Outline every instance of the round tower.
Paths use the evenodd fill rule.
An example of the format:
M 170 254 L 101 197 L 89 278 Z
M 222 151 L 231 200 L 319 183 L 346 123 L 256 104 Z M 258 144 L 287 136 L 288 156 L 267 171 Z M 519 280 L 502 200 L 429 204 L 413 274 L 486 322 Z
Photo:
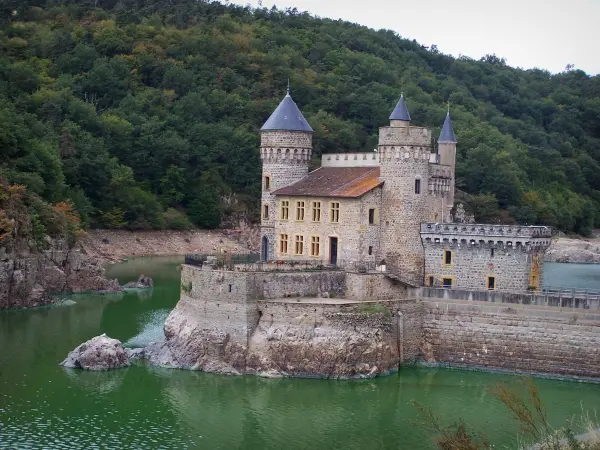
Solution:
M 421 285 L 424 277 L 424 253 L 420 235 L 420 224 L 429 220 L 431 200 L 428 194 L 429 180 L 429 161 L 432 148 L 430 131 L 426 128 L 410 126 L 410 116 L 402 95 L 390 117 L 390 126 L 380 127 L 378 149 L 380 156 L 380 178 L 384 181 L 382 197 L 382 209 L 380 229 L 382 255 L 388 270 L 396 275 L 400 279 L 415 285 Z
M 452 178 L 450 181 L 449 191 L 444 195 L 444 205 L 446 209 L 445 213 L 445 217 L 448 217 L 450 211 L 454 205 L 455 176 L 456 154 L 456 145 L 457 143 L 455 135 L 453 131 L 453 126 L 448 107 L 448 111 L 438 140 L 438 144 L 439 164 L 451 167 Z
M 262 163 L 261 227 L 261 260 L 270 260 L 275 253 L 275 222 L 278 218 L 278 207 L 274 191 L 294 183 L 307 176 L 309 164 L 312 152 L 312 140 L 313 130 L 291 97 L 288 86 L 287 94 L 260 130 L 261 134 L 260 154 Z M 289 205 L 289 214 L 293 213 L 292 205 Z

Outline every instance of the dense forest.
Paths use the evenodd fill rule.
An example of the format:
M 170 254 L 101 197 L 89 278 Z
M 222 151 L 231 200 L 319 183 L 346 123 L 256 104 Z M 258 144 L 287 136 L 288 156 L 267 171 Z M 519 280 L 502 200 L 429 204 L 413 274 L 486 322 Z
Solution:
M 130 229 L 216 227 L 225 219 L 245 214 L 255 218 L 260 192 L 259 129 L 282 97 L 289 77 L 294 98 L 315 130 L 315 159 L 327 152 L 372 150 L 376 145 L 378 127 L 384 125 L 402 89 L 415 124 L 432 127 L 438 132 L 449 101 L 458 138 L 457 183 L 477 220 L 545 224 L 566 231 L 587 234 L 600 225 L 600 78 L 569 67 L 562 74 L 512 68 L 494 54 L 478 60 L 448 56 L 388 30 L 377 31 L 348 22 L 316 18 L 296 10 L 257 9 L 191 0 L 3 0 L 0 15 L 0 176 L 7 185 L 20 185 L 52 205 L 70 200 L 86 226 Z

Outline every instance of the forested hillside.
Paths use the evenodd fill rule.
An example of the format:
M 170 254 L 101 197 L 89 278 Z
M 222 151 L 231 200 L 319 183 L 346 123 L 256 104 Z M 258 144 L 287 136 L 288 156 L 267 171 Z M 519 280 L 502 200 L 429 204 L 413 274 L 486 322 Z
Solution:
M 223 214 L 257 210 L 260 185 L 259 128 L 282 98 L 289 77 L 294 98 L 315 130 L 315 158 L 324 152 L 372 150 L 376 145 L 378 127 L 385 124 L 400 92 L 404 91 L 414 124 L 433 127 L 438 131 L 450 100 L 458 143 L 458 185 L 479 220 L 516 220 L 522 223 L 540 223 L 585 234 L 600 223 L 600 79 L 572 69 L 556 75 L 540 70 L 520 70 L 506 66 L 502 59 L 492 55 L 480 61 L 451 57 L 385 30 L 376 31 L 350 23 L 316 18 L 299 12 L 247 8 L 189 0 L 3 0 L 0 37 L 0 177 L 10 184 L 21 184 L 53 205 L 70 198 L 87 226 L 138 229 L 156 228 L 217 227 Z

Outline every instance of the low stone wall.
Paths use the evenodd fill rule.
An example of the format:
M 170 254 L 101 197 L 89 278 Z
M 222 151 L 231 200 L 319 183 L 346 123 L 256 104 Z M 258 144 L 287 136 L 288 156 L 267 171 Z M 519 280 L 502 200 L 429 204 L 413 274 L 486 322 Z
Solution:
M 260 272 L 241 274 L 241 276 L 247 276 L 248 282 L 248 296 L 252 299 L 272 299 L 294 297 L 343 297 L 345 286 L 345 272 L 341 271 L 294 271 L 292 272 Z
M 423 351 L 425 361 L 431 363 L 445 363 L 455 366 L 462 366 L 574 377 L 600 378 L 600 313 L 593 313 L 582 310 L 576 311 L 526 305 L 489 305 L 472 302 L 458 302 L 425 300 L 423 322 Z

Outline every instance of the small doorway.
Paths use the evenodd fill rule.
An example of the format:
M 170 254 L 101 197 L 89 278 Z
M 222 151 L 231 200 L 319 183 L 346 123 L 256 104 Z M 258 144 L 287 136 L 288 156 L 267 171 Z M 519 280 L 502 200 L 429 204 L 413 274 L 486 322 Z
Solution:
M 268 238 L 265 236 L 264 235 L 262 239 L 261 252 L 261 257 L 262 261 L 268 261 Z
M 330 264 L 333 265 L 337 265 L 338 243 L 338 238 L 336 237 L 330 237 L 329 248 L 330 260 Z

